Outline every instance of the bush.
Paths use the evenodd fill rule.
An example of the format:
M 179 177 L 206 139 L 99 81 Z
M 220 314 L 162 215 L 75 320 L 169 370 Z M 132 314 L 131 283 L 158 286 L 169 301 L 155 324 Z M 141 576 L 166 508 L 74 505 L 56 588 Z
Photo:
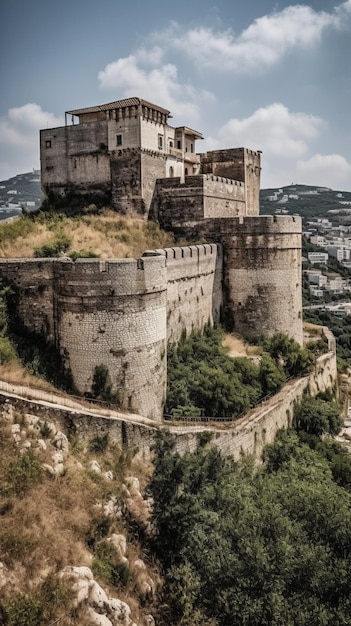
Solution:
M 130 578 L 129 570 L 124 563 L 121 562 L 119 553 L 115 546 L 110 542 L 106 541 L 102 541 L 97 544 L 92 564 L 92 570 L 95 575 L 101 578 L 106 582 L 115 586 L 121 586 L 125 587 L 128 583 Z
M 63 234 L 62 234 L 51 243 L 46 244 L 34 250 L 34 256 L 37 258 L 44 258 L 55 257 L 67 251 L 71 244 L 70 238 Z
M 304 431 L 309 434 L 319 436 L 328 433 L 335 436 L 340 430 L 342 424 L 341 415 L 341 407 L 336 401 L 329 401 L 317 396 L 314 398 L 307 395 L 296 408 L 294 417 L 296 425 L 297 431 Z

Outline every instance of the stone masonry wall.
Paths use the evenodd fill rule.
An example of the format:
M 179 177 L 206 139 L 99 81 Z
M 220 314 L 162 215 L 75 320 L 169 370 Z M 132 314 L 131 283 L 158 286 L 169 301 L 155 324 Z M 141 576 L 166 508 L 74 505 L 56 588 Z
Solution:
M 0 272 L 9 282 L 13 288 L 14 294 L 14 301 L 16 304 L 16 312 L 21 322 L 27 331 L 35 333 L 45 338 L 49 342 L 54 343 L 55 339 L 55 324 L 53 310 L 53 294 L 54 276 L 53 271 L 54 259 L 36 259 L 0 259 Z
M 301 218 L 288 216 L 281 217 L 262 217 L 238 219 L 234 233 L 223 237 L 224 260 L 227 312 L 232 315 L 235 331 L 252 338 L 261 334 L 271 335 L 277 332 L 285 333 L 301 344 L 303 343 L 302 315 L 301 236 Z
M 66 368 L 71 370 L 75 386 L 80 393 L 90 392 L 96 366 L 102 364 L 108 369 L 112 392 L 117 393 L 120 407 L 157 419 L 161 419 L 166 387 L 166 271 L 164 256 L 155 256 L 137 260 L 128 259 L 97 262 L 93 260 L 78 259 L 75 263 L 57 263 L 56 270 L 55 309 L 57 313 L 57 335 L 59 339 L 59 346 Z
M 173 343 L 179 341 L 184 331 L 188 337 L 191 332 L 201 332 L 208 323 L 212 324 L 219 322 L 222 303 L 222 251 L 221 246 L 207 244 L 194 246 L 171 248 L 153 251 L 165 255 L 167 270 L 167 341 Z
M 106 122 L 102 120 L 93 124 L 82 124 L 42 130 L 40 134 L 41 178 L 43 190 L 48 186 L 56 193 L 66 193 L 70 191 L 77 193 L 86 193 L 91 190 L 101 193 L 105 191 L 110 191 L 111 180 L 110 167 L 110 160 L 107 152 L 108 142 Z
M 308 388 L 312 395 L 327 389 L 335 389 L 337 380 L 336 352 L 332 351 L 318 358 L 314 371 L 309 376 L 288 382 L 279 393 L 259 405 L 233 424 L 218 424 L 178 425 L 162 424 L 161 428 L 171 432 L 176 442 L 176 450 L 180 453 L 187 451 L 194 451 L 197 445 L 199 433 L 209 431 L 213 433 L 213 444 L 219 448 L 224 455 L 230 456 L 239 461 L 245 453 L 251 455 L 260 462 L 264 445 L 273 442 L 278 430 L 290 427 L 292 423 L 295 404 L 300 400 Z M 112 440 L 125 446 L 145 460 L 150 458 L 155 436 L 159 429 L 157 425 L 147 425 L 133 419 L 133 415 L 114 417 L 108 417 L 80 409 L 58 408 L 59 400 L 54 397 L 55 407 L 49 407 L 46 392 L 35 391 L 41 399 L 26 400 L 14 395 L 22 392 L 11 385 L 0 383 L 0 408 L 9 403 L 19 410 L 25 410 L 49 421 L 54 419 L 67 434 L 87 440 L 107 432 Z
M 211 175 L 196 175 L 194 176 L 186 176 L 185 182 L 181 183 L 180 178 L 170 178 L 157 181 L 155 192 L 149 216 L 160 223 L 161 228 L 168 230 L 175 230 L 180 229 L 185 233 L 194 224 L 198 225 L 204 223 L 209 218 L 221 217 L 228 218 L 245 214 L 245 184 L 236 181 Z

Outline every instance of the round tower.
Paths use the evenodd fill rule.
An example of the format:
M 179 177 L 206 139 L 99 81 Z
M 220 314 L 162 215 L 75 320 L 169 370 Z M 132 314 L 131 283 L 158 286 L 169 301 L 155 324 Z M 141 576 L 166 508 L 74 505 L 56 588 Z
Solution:
M 75 262 L 61 260 L 55 263 L 55 288 L 56 333 L 57 341 L 66 369 L 71 371 L 75 388 L 81 393 L 91 393 L 96 377 L 97 368 L 105 374 L 106 382 L 121 408 L 156 419 L 161 419 L 166 391 L 166 276 L 165 257 L 158 255 L 148 258 L 111 260 L 79 259 Z
M 263 334 L 270 336 L 278 332 L 286 334 L 302 345 L 303 341 L 301 266 L 301 218 L 296 216 L 261 216 L 257 217 L 238 218 L 232 226 L 231 233 L 223 236 L 224 260 L 225 308 L 227 318 L 231 319 L 235 331 L 249 338 L 253 338 Z

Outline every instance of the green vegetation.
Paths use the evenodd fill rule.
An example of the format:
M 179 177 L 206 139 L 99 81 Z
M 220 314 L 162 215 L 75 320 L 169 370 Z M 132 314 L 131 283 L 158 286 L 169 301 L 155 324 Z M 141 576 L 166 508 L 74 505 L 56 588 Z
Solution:
M 157 530 L 153 547 L 162 565 L 165 581 L 161 606 L 160 624 L 179 626 L 282 626 L 329 626 L 348 624 L 351 612 L 350 588 L 351 580 L 351 495 L 350 490 L 351 456 L 331 440 L 290 430 L 279 434 L 275 443 L 266 447 L 263 466 L 257 468 L 247 457 L 238 463 L 222 457 L 219 451 L 200 440 L 195 453 L 175 454 L 173 441 L 169 437 L 161 438 L 156 447 L 155 470 L 149 486 L 154 502 L 153 521 Z M 321 415 L 328 416 L 336 409 L 335 403 L 323 399 L 324 405 Z M 306 422 L 310 399 L 303 400 Z M 323 427 L 334 430 L 333 424 L 326 420 Z
M 349 315 L 342 317 L 336 315 L 329 311 L 318 309 L 308 309 L 304 311 L 304 317 L 306 321 L 316 324 L 327 326 L 332 332 L 336 340 L 336 346 L 340 369 L 344 369 L 349 365 L 351 365 L 351 316 Z
M 7 297 L 10 291 L 10 287 L 6 287 L 0 276 L 0 365 L 8 362 L 15 358 L 16 354 L 12 343 L 9 337 L 9 319 L 7 303 Z
M 71 245 L 71 241 L 69 237 L 64 234 L 59 234 L 52 243 L 45 244 L 34 250 L 34 256 L 40 258 L 56 257 L 66 252 Z
M 123 562 L 121 562 L 121 558 L 117 549 L 111 542 L 104 540 L 96 544 L 95 553 L 96 555 L 93 560 L 92 565 L 92 570 L 94 574 L 105 582 L 113 585 L 117 587 L 121 586 L 125 587 L 128 583 L 130 579 L 130 574 L 129 570 Z
M 265 396 L 277 392 L 289 377 L 302 375 L 308 372 L 314 360 L 313 353 L 303 349 L 294 341 L 280 333 L 269 339 L 262 339 L 262 353 L 258 364 L 245 357 L 231 358 L 222 344 L 223 333 L 221 329 L 208 327 L 203 334 L 196 334 L 184 339 L 178 344 L 170 347 L 168 354 L 168 384 L 165 413 L 177 416 L 202 415 L 214 417 L 236 417 L 247 410 Z

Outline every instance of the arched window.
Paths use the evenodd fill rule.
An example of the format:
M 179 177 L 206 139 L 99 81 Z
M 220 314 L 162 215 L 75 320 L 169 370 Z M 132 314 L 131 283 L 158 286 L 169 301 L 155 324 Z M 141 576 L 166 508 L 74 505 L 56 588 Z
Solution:
M 174 171 L 172 166 L 170 166 L 169 169 L 169 177 L 173 177 L 174 175 Z

